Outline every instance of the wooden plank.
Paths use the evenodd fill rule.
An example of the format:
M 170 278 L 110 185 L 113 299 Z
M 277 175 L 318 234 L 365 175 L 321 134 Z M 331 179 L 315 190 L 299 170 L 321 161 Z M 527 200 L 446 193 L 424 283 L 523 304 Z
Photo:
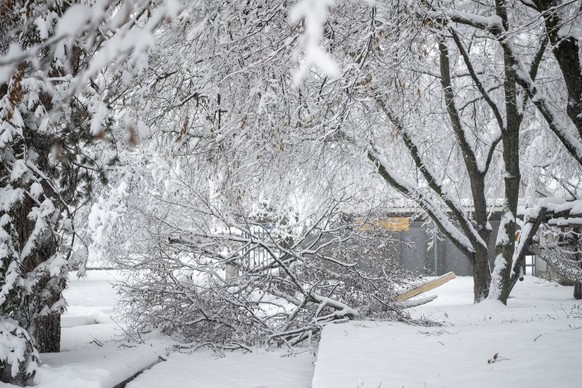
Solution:
M 433 289 L 442 285 L 451 280 L 457 276 L 452 272 L 450 272 L 441 276 L 436 279 L 426 282 L 400 295 L 396 296 L 394 300 L 398 302 L 409 299 L 415 296 Z

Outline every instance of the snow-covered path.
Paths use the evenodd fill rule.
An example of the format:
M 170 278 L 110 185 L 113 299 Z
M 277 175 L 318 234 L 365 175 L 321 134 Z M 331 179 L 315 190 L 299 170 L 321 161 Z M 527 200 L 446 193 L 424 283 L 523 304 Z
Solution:
M 180 354 L 172 354 L 168 361 L 155 365 L 152 369 L 145 372 L 130 383 L 126 388 L 195 388 L 306 388 L 310 387 L 314 370 L 314 355 L 308 351 L 291 355 L 284 352 L 267 352 L 257 350 L 250 354 L 228 353 L 220 357 L 208 351 L 196 352 L 190 355 Z

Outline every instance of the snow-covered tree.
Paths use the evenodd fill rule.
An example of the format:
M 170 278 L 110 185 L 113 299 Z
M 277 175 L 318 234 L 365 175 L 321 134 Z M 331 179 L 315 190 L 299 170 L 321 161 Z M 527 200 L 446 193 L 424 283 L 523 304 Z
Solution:
M 74 221 L 76 211 L 87 199 L 96 180 L 104 179 L 103 168 L 108 161 L 97 148 L 104 148 L 113 137 L 113 119 L 107 109 L 107 72 L 116 70 L 125 73 L 127 83 L 143 64 L 144 59 L 140 54 L 153 43 L 153 31 L 169 16 L 173 16 L 178 9 L 173 2 L 143 1 L 126 2 L 112 0 L 75 2 L 53 0 L 45 2 L 5 1 L 0 5 L 0 232 L 0 319 L 3 337 L 0 346 L 1 380 L 24 385 L 34 376 L 38 352 L 58 352 L 60 345 L 60 316 L 65 307 L 61 292 L 66 286 L 68 272 L 79 265 L 79 256 L 71 249 L 75 242 Z
M 363 159 L 370 159 L 380 178 L 419 204 L 442 231 L 467 256 L 474 269 L 476 302 L 488 295 L 505 303 L 516 278 L 510 275 L 515 254 L 518 197 L 538 180 L 540 169 L 556 171 L 571 167 L 571 159 L 561 158 L 541 168 L 542 163 L 524 163 L 524 155 L 541 155 L 554 144 L 539 124 L 539 114 L 548 117 L 541 92 L 558 94 L 566 89 L 556 74 L 554 61 L 546 50 L 552 39 L 530 3 L 513 7 L 502 1 L 489 5 L 472 1 L 366 3 L 336 2 L 330 15 L 326 6 L 311 8 L 307 0 L 292 11 L 290 29 L 286 24 L 284 3 L 223 4 L 192 8 L 182 21 L 181 41 L 169 34 L 160 58 L 175 57 L 179 60 L 156 66 L 156 72 L 142 81 L 143 92 L 131 94 L 154 115 L 145 121 L 174 136 L 165 136 L 159 144 L 172 147 L 174 155 L 205 153 L 220 173 L 212 175 L 212 190 L 243 208 L 260 197 L 246 186 L 248 182 L 265 187 L 289 174 L 289 155 L 308 164 L 314 156 L 333 161 L 346 160 L 345 167 L 367 171 Z M 293 56 L 300 69 L 295 90 L 284 70 Z M 490 216 L 499 205 L 503 210 L 498 237 L 492 236 Z M 494 252 L 498 258 L 492 271 L 487 258 Z M 555 132 L 559 141 L 576 138 Z M 537 79 L 544 79 L 543 87 L 532 89 Z M 323 171 L 320 167 L 307 173 L 313 175 Z M 257 143 L 249 148 L 242 139 Z M 296 187 L 299 181 L 283 179 Z
M 365 139 L 369 144 L 368 155 L 385 181 L 419 204 L 442 231 L 467 257 L 474 268 L 475 300 L 479 301 L 487 296 L 505 303 L 516 278 L 511 276 L 517 226 L 518 199 L 524 188 L 521 178 L 523 165 L 530 163 L 522 157 L 538 138 L 535 131 L 540 130 L 537 111 L 545 118 L 548 126 L 568 150 L 580 136 L 562 123 L 563 111 L 550 104 L 544 93 L 558 94 L 574 88 L 562 82 L 546 49 L 554 40 L 544 27 L 537 13 L 527 6 L 498 1 L 493 4 L 471 1 L 438 1 L 413 3 L 391 2 L 368 7 L 368 21 L 342 34 L 344 30 L 336 27 L 345 21 L 346 14 L 358 14 L 355 5 L 340 3 L 329 18 L 330 35 L 336 41 L 357 40 L 359 52 L 349 46 L 330 43 L 334 55 L 345 68 L 344 78 L 355 71 L 351 101 L 359 101 L 362 113 L 350 114 L 355 131 L 344 130 L 355 141 L 361 140 L 362 125 L 371 129 Z M 498 204 L 504 208 L 497 239 L 491 240 L 490 216 Z M 570 21 L 577 17 L 574 7 L 564 2 L 563 27 L 570 32 Z M 547 164 L 554 170 L 572 169 L 572 158 L 560 159 Z M 493 252 L 497 258 L 492 272 L 487 257 Z M 349 67 L 350 58 L 357 58 L 357 71 Z M 536 146 L 548 150 L 553 141 L 543 144 L 538 141 Z M 555 101 L 573 100 L 569 95 Z M 537 174 L 528 164 L 527 172 Z M 527 180 L 536 180 L 535 176 L 526 176 Z
M 489 294 L 491 271 L 488 259 L 492 251 L 499 250 L 503 257 L 511 256 L 520 183 L 518 138 L 527 101 L 518 95 L 512 68 L 505 63 L 502 50 L 484 37 L 467 28 L 430 17 L 431 8 L 421 2 L 417 4 L 394 2 L 370 5 L 343 2 L 337 4 L 328 21 L 327 41 L 334 56 L 344 69 L 343 77 L 336 85 L 347 98 L 335 100 L 341 104 L 336 127 L 353 149 L 366 150 L 367 156 L 377 169 L 379 177 L 420 205 L 439 228 L 467 257 L 473 266 L 475 283 L 475 300 L 480 301 Z M 498 204 L 497 197 L 504 198 L 505 214 L 498 243 L 491 239 L 490 215 Z M 528 56 L 532 71 L 536 73 L 544 46 L 529 44 L 523 54 Z M 450 6 L 462 11 L 479 9 L 479 5 L 468 2 L 432 2 L 436 8 Z M 500 183 L 504 175 L 506 179 L 505 191 Z M 497 292 L 497 297 L 505 301 L 507 296 Z M 334 91 L 333 87 L 327 87 L 326 92 Z
M 307 79 L 295 88 L 293 64 L 302 30 L 301 23 L 290 25 L 285 2 L 259 1 L 247 3 L 203 3 L 188 9 L 161 33 L 162 46 L 152 54 L 148 72 L 137 80 L 137 87 L 124 96 L 122 113 L 141 118 L 151 131 L 151 138 L 140 147 L 120 158 L 128 166 L 118 179 L 127 185 L 126 209 L 118 244 L 113 244 L 119 265 L 132 275 L 120 289 L 135 329 L 141 332 L 157 328 L 200 344 L 208 341 L 214 344 L 298 343 L 317 333 L 323 323 L 331 320 L 367 316 L 400 317 L 401 307 L 391 300 L 397 286 L 408 278 L 395 267 L 390 234 L 358 231 L 365 218 L 381 201 L 372 194 L 383 191 L 372 183 L 373 169 L 355 148 L 337 138 L 343 96 L 327 92 L 327 78 Z M 330 86 L 335 90 L 342 88 L 336 81 Z M 348 222 L 357 214 L 362 220 Z
M 581 137 L 579 121 L 580 99 L 580 64 L 579 37 L 576 32 L 576 26 L 580 17 L 580 7 L 571 2 L 555 1 L 523 1 L 520 6 L 513 6 L 509 2 L 500 0 L 495 2 L 495 7 L 490 9 L 484 8 L 480 12 L 441 8 L 433 9 L 428 13 L 432 19 L 448 24 L 452 23 L 472 28 L 494 39 L 502 50 L 506 66 L 513 74 L 512 79 L 521 87 L 515 91 L 524 95 L 521 99 L 529 98 L 552 132 L 572 157 L 566 164 L 575 165 L 576 175 L 580 175 L 580 141 Z M 550 74 L 552 82 L 541 83 L 536 80 L 537 68 L 533 72 L 523 54 L 523 48 L 528 36 L 533 37 L 544 44 L 548 41 L 559 68 L 559 76 L 555 77 L 556 71 Z M 497 273 L 503 275 L 494 277 L 492 285 L 496 293 L 507 295 L 520 274 L 524 252 L 516 252 L 510 256 L 512 249 L 506 249 L 502 260 L 496 263 Z M 544 51 L 539 51 L 541 61 L 553 63 Z M 505 160 L 505 168 L 509 170 L 511 164 L 516 165 L 518 161 Z M 512 10 L 517 10 L 518 14 L 513 14 Z M 513 262 L 513 272 L 509 272 Z M 507 147 L 504 143 L 504 152 Z

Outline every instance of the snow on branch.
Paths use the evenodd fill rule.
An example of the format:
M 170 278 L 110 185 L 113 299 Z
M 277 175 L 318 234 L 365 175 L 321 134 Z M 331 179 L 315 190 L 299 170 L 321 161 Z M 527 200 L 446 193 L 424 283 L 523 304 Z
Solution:
M 519 242 L 513 256 L 513 268 L 511 278 L 511 287 L 514 286 L 518 279 L 523 279 L 523 273 L 522 269 L 525 262 L 525 257 L 530 251 L 547 261 L 545 257 L 549 260 L 548 264 L 554 268 L 558 273 L 564 274 L 568 272 L 571 266 L 566 262 L 558 264 L 562 259 L 566 259 L 565 253 L 560 253 L 550 247 L 541 247 L 534 240 L 535 235 L 542 224 L 559 227 L 576 226 L 582 226 L 582 200 L 568 201 L 561 198 L 546 198 L 539 201 L 537 206 L 526 209 L 524 220 L 524 224 L 521 231 Z
M 482 239 L 464 210 L 460 202 L 456 199 L 454 195 L 449 195 L 448 191 L 443 183 L 437 177 L 437 175 L 423 158 L 420 149 L 415 140 L 389 107 L 388 108 L 382 99 L 377 98 L 376 101 L 395 128 L 402 137 L 404 144 L 407 148 L 417 168 L 422 174 L 431 190 L 439 197 L 448 208 L 469 241 L 472 247 L 476 245 L 487 246 L 486 242 Z M 460 127 L 456 131 L 459 143 L 466 143 L 465 150 L 467 154 L 472 154 L 472 160 L 476 161 L 476 156 L 473 151 L 464 138 L 464 132 Z M 476 162 L 467 162 L 465 167 L 469 170 L 473 170 L 473 174 L 479 179 L 481 172 Z M 401 179 L 399 185 L 413 187 L 413 183 L 408 183 Z M 454 233 L 445 233 L 453 236 L 460 233 L 456 227 L 452 226 Z M 397 173 L 393 172 L 389 175 L 395 177 Z M 444 214 L 437 219 L 447 218 Z M 386 160 L 383 167 L 387 167 Z M 430 206 L 431 209 L 436 207 Z
M 326 22 L 330 8 L 334 5 L 334 0 L 302 0 L 293 7 L 289 14 L 289 21 L 291 25 L 297 25 L 302 21 L 304 22 L 305 30 L 301 38 L 300 46 L 303 53 L 303 57 L 300 61 L 299 69 L 295 75 L 294 84 L 297 86 L 301 84 L 313 66 L 317 67 L 326 75 L 333 78 L 340 77 L 340 70 L 337 64 L 327 52 L 321 47 L 321 41 L 324 34 L 324 26 Z
M 463 234 L 450 220 L 448 216 L 442 211 L 438 205 L 427 196 L 420 192 L 416 186 L 412 183 L 403 178 L 390 168 L 388 162 L 377 150 L 370 148 L 368 151 L 368 157 L 376 166 L 380 174 L 391 186 L 416 202 L 424 209 L 431 218 L 459 249 L 469 255 L 476 252 L 468 237 Z
M 446 24 L 450 21 L 461 24 L 467 25 L 479 29 L 488 31 L 496 35 L 501 34 L 506 31 L 503 26 L 502 20 L 499 16 L 495 15 L 487 17 L 453 10 L 445 10 L 437 12 L 435 11 L 429 12 L 424 16 L 428 19 L 442 24 Z
M 516 73 L 516 81 L 526 92 L 528 96 L 544 118 L 550 128 L 571 155 L 575 158 L 578 163 L 582 164 L 582 140 L 569 130 L 568 126 L 561 117 L 558 111 L 551 103 L 551 99 L 543 93 L 534 80 L 535 72 L 530 71 L 524 64 L 514 43 L 511 39 L 512 35 L 504 27 L 502 18 L 498 15 L 488 16 L 483 16 L 461 12 L 454 10 L 445 10 L 439 12 L 431 11 L 424 17 L 429 21 L 442 25 L 446 25 L 452 22 L 473 27 L 491 33 L 501 45 L 512 67 Z M 575 116 L 573 123 L 579 126 L 578 120 Z M 570 96 L 570 104 L 572 99 Z
M 371 238 L 341 219 L 339 209 L 333 201 L 323 213 L 325 217 L 316 214 L 301 222 L 302 228 L 291 227 L 285 222 L 257 223 L 247 217 L 221 218 L 222 224 L 228 226 L 213 233 L 173 228 L 169 238 L 159 234 L 151 243 L 156 249 L 149 249 L 138 255 L 134 251 L 128 265 L 139 273 L 134 280 L 127 282 L 123 288 L 124 299 L 130 311 L 139 312 L 139 319 L 133 321 L 133 329 L 138 331 L 153 326 L 169 334 L 178 334 L 186 339 L 217 344 L 234 343 L 256 344 L 268 341 L 291 346 L 318 335 L 323 325 L 329 322 L 368 316 L 405 319 L 400 306 L 393 301 L 395 290 L 409 279 L 399 270 L 393 260 L 380 252 Z M 373 236 L 385 240 L 383 247 L 390 243 L 390 236 Z
M 572 281 L 582 282 L 582 269 L 579 262 L 573 259 L 573 252 L 568 252 L 556 245 L 543 247 L 538 245 L 533 245 L 531 248 L 531 252 L 543 260 L 553 269 L 559 274 Z

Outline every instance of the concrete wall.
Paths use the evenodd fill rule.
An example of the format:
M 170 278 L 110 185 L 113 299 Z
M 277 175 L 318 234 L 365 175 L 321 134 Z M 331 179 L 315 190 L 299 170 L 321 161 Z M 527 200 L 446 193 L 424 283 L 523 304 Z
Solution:
M 401 266 L 405 269 L 418 274 L 429 275 L 441 275 L 451 271 L 460 276 L 472 276 L 472 270 L 468 259 L 456 248 L 452 242 L 439 233 L 438 238 L 434 239 L 427 231 L 422 222 L 411 222 L 408 231 L 404 232 L 397 232 L 400 236 L 400 240 L 399 253 Z M 491 245 L 495 242 L 497 231 L 499 226 L 499 222 L 491 222 L 493 229 L 490 240 Z M 489 258 L 491 265 L 493 265 L 495 255 L 493 251 Z

